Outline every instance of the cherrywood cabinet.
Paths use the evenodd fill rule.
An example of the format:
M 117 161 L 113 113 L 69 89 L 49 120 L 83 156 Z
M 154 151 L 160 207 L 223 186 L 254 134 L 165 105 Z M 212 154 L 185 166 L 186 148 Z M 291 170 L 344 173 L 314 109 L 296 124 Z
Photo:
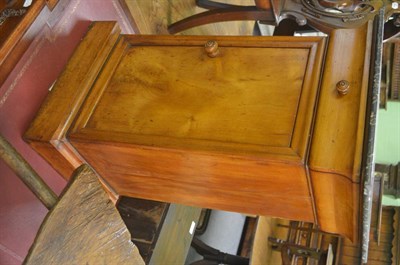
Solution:
M 237 37 L 119 35 L 119 28 L 113 22 L 98 22 L 93 25 L 71 59 L 25 135 L 25 139 L 64 176 L 68 177 L 74 168 L 86 160 L 99 174 L 112 194 L 128 196 L 240 212 L 281 217 L 318 223 L 323 230 L 344 235 L 356 240 L 358 228 L 360 166 L 366 101 L 366 89 L 368 74 L 368 28 L 334 31 L 329 39 L 318 37 Z M 216 57 L 210 56 L 203 46 L 210 40 L 219 45 Z M 341 84 L 350 84 L 341 91 Z

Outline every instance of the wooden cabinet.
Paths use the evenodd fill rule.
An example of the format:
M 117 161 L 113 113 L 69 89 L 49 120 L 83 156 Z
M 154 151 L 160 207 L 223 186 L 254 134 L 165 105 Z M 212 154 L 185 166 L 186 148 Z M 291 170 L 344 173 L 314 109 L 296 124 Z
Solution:
M 365 88 L 367 75 L 367 39 L 366 28 L 333 32 L 326 52 L 326 39 L 318 37 L 236 37 L 119 35 L 119 29 L 111 22 L 93 23 L 93 25 L 69 62 L 25 136 L 26 140 L 61 173 L 67 177 L 74 168 L 86 161 L 98 172 L 109 189 L 114 194 L 197 206 L 316 222 L 325 230 L 355 238 L 357 231 L 359 172 L 366 100 Z M 219 49 L 215 57 L 209 55 L 203 46 L 210 40 L 218 42 Z M 339 95 L 335 84 L 343 79 L 351 83 L 347 95 Z M 346 53 L 343 49 L 344 42 L 359 49 Z M 344 53 L 340 63 L 335 56 Z

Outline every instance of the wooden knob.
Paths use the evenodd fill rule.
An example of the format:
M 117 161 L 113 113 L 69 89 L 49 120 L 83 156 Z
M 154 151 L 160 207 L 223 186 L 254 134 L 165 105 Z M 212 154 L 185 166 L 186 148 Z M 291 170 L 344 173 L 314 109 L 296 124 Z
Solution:
M 212 58 L 216 57 L 219 53 L 219 49 L 218 44 L 215 40 L 209 40 L 211 41 L 207 41 L 207 43 L 205 45 L 205 50 L 208 56 Z
M 345 80 L 343 80 L 339 81 L 336 85 L 336 88 L 339 95 L 344 95 L 348 94 L 350 86 L 350 83 L 349 82 Z

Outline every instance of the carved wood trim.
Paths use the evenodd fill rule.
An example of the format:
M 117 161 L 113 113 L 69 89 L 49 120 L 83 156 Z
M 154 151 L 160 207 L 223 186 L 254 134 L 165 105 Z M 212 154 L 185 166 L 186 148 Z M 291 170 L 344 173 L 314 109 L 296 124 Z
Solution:
M 400 214 L 400 208 L 395 208 L 395 213 L 393 219 L 393 231 L 392 250 L 392 264 L 398 265 L 399 263 L 400 265 L 400 236 L 399 238 L 400 224 L 399 220 Z
M 400 93 L 399 95 L 400 89 L 400 42 L 396 42 L 392 44 L 394 44 L 393 51 L 392 69 L 391 74 L 391 82 L 389 94 L 389 99 L 392 100 L 400 101 Z

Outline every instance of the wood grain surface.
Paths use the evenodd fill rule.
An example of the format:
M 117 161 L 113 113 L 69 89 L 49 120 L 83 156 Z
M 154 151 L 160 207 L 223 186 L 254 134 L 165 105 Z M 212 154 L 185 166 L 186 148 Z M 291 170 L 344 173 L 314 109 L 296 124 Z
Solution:
M 318 220 L 322 230 L 327 232 L 336 233 L 339 231 L 343 235 L 355 242 L 358 240 L 359 211 L 360 195 L 360 188 L 359 184 L 355 183 L 340 175 L 330 173 L 316 172 L 311 170 L 312 183 Z
M 199 47 L 188 48 L 178 47 L 134 47 L 125 54 L 106 89 L 103 93 L 85 127 L 92 130 L 115 132 L 127 132 L 137 138 L 143 135 L 143 144 L 161 146 L 163 141 L 158 141 L 157 136 L 178 139 L 180 144 L 187 139 L 212 141 L 212 147 L 217 148 L 217 142 L 244 143 L 246 151 L 252 152 L 252 146 L 266 146 L 289 147 L 291 141 L 308 55 L 308 49 L 277 49 L 264 53 L 265 48 L 239 49 L 235 47 L 220 47 L 221 57 L 209 60 Z M 185 60 L 201 57 L 198 61 L 182 66 L 182 60 L 176 56 L 184 54 Z M 283 61 L 278 66 L 274 63 L 278 58 Z M 285 74 L 288 82 L 280 82 Z M 263 71 L 263 67 L 269 69 L 268 74 Z
M 364 134 L 367 93 L 368 89 L 370 45 L 370 29 L 367 25 L 358 29 L 336 30 L 331 33 L 329 40 L 315 124 L 310 153 L 309 165 L 318 219 L 322 230 L 334 233 L 340 232 L 354 241 L 358 241 L 358 228 L 360 204 L 360 190 L 362 151 Z M 337 94 L 336 85 L 341 79 L 350 82 L 349 94 L 345 95 Z
M 310 168 L 316 171 L 331 172 L 341 175 L 356 183 L 360 182 L 362 150 L 364 136 L 365 118 L 365 112 L 368 87 L 369 69 L 369 58 L 370 44 L 367 26 L 356 29 L 335 30 L 330 35 L 320 95 L 313 139 L 310 154 Z M 347 80 L 350 84 L 349 93 L 343 96 L 338 94 L 335 87 L 337 83 L 342 80 Z
M 83 159 L 91 164 L 117 194 L 189 205 L 316 222 L 325 231 L 344 235 L 357 241 L 361 166 L 368 78 L 370 29 L 366 27 L 349 30 L 335 30 L 329 40 L 326 55 L 323 38 L 267 37 L 213 37 L 220 45 L 220 56 L 209 58 L 203 48 L 210 36 L 124 36 L 119 39 L 112 26 L 106 23 L 94 26 L 70 63 L 26 135 L 31 144 L 57 167 L 63 161 L 55 159 L 60 152 L 72 169 Z M 348 95 L 338 95 L 335 84 L 345 79 L 351 84 Z M 97 38 L 104 38 L 99 52 Z M 86 62 L 85 49 L 90 51 Z
M 203 48 L 208 37 L 152 36 L 130 36 L 120 40 L 96 81 L 68 135 L 72 144 L 118 194 L 127 196 L 257 214 L 272 215 L 309 221 L 314 220 L 306 171 L 304 164 L 318 84 L 324 41 L 320 38 L 270 38 L 216 37 L 222 52 L 215 58 L 209 58 Z M 284 209 L 280 206 L 287 199 L 291 204 Z
M 180 151 L 123 144 L 81 141 L 74 139 L 73 144 L 85 158 L 119 195 L 191 205 L 201 207 L 246 213 L 279 216 L 283 218 L 303 220 L 313 222 L 314 217 L 307 179 L 303 165 L 289 162 L 282 163 L 260 159 L 246 159 L 236 156 L 213 155 L 195 152 Z
M 117 211 L 105 192 L 96 175 L 86 164 L 77 169 L 68 186 L 62 195 L 59 201 L 46 217 L 30 250 L 24 262 L 25 265 L 35 264 L 39 265 L 46 264 L 90 264 L 94 265 L 101 264 L 144 264 L 135 245 L 130 241 L 131 237 L 129 232 Z

